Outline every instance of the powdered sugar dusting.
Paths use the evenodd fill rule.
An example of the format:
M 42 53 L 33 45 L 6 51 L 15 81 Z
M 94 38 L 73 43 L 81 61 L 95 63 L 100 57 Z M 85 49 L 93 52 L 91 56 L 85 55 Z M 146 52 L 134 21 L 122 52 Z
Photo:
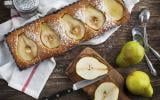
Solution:
M 113 26 L 117 26 L 116 25 L 112 19 L 112 18 L 107 12 L 107 10 L 105 6 L 104 0 L 95 0 L 93 3 L 94 6 L 95 4 L 95 8 L 101 11 L 102 13 L 103 11 L 103 15 L 104 14 L 106 19 L 104 24 L 103 27 L 103 28 L 107 28 L 105 29 L 107 30 L 113 27 Z M 85 16 L 86 18 L 85 13 L 85 6 L 84 8 L 78 9 L 75 13 L 75 17 L 83 22 L 85 22 Z
M 27 28 L 26 32 L 25 30 L 24 32 L 26 36 L 34 41 L 37 41 L 38 39 L 37 33 L 38 34 L 41 34 L 39 33 L 38 33 L 37 26 L 38 28 L 38 23 L 34 23 L 36 24 L 32 24 Z
M 104 0 L 95 0 L 95 4 L 97 9 L 98 9 L 104 13 L 106 18 L 105 26 L 103 27 L 109 27 L 116 26 L 116 25 L 113 20 L 111 16 L 109 15 L 106 7 L 105 8 L 105 4 Z
M 105 7 L 104 0 L 95 0 L 95 4 L 97 8 L 98 9 L 102 11 L 103 12 L 105 12 L 106 8 Z
M 65 34 L 67 26 L 64 21 L 60 20 L 58 21 L 53 24 L 55 26 L 53 26 L 55 31 L 58 33 L 59 33 L 60 36 L 62 41 L 63 41 L 63 44 L 69 44 L 71 40 L 66 34 Z M 68 27 L 69 27 L 69 26 L 68 25 Z
M 75 17 L 78 19 L 83 21 L 84 23 L 85 21 L 85 10 L 84 12 L 85 8 L 81 8 L 83 9 L 78 9 L 75 13 Z
M 53 25 L 55 31 L 60 34 L 63 33 L 65 33 L 65 28 L 61 22 L 62 21 L 58 21 L 56 22 L 55 22 L 51 25 Z
M 26 32 L 26 36 L 33 40 L 34 41 L 38 40 L 37 39 L 37 35 L 35 33 L 31 32 Z
M 116 26 L 115 22 L 113 21 L 111 17 L 107 14 L 105 14 L 106 18 L 106 21 L 104 27 L 111 27 Z

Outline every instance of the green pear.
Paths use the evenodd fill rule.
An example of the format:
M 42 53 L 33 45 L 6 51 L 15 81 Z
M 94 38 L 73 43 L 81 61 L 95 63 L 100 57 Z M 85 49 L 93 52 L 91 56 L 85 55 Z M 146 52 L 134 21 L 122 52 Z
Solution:
M 136 72 L 131 72 L 133 73 L 129 74 L 126 80 L 126 85 L 128 89 L 132 94 L 136 95 L 140 95 L 146 97 L 152 97 L 153 93 L 153 89 L 151 85 L 149 76 L 144 72 L 140 71 L 134 71 Z
M 143 59 L 144 55 L 144 49 L 138 42 L 134 41 L 129 41 L 131 42 L 126 43 L 123 47 L 121 51 L 116 60 L 116 64 L 121 67 L 128 67 L 128 66 L 140 63 Z
M 151 83 L 147 89 L 146 87 L 146 92 L 143 92 L 145 93 L 141 95 L 143 96 L 146 97 L 152 97 L 153 93 L 153 89 Z

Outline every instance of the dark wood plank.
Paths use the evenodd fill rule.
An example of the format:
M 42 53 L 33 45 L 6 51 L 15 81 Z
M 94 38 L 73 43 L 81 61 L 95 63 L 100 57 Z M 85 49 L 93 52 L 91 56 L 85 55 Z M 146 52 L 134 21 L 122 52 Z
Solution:
M 123 68 L 118 68 L 116 64 L 115 63 L 115 59 L 119 52 L 122 46 L 128 41 L 132 39 L 131 36 L 131 30 L 135 25 L 139 25 L 138 18 L 139 11 L 143 8 L 149 8 L 151 12 L 151 18 L 148 27 L 148 31 L 150 43 L 156 50 L 160 52 L 160 0 L 140 0 L 142 1 L 138 4 L 137 4 L 132 13 L 131 20 L 125 25 L 124 25 L 116 32 L 104 43 L 100 45 L 94 46 L 89 46 L 94 49 L 104 58 L 121 73 L 124 77 L 125 78 L 128 74 L 130 72 L 136 70 L 142 70 L 146 72 L 150 75 L 152 82 L 152 83 L 154 90 L 154 95 L 152 99 L 155 100 L 160 100 L 160 64 L 158 60 L 152 55 L 150 53 L 149 57 L 152 61 L 157 70 L 159 75 L 156 77 L 151 76 L 147 67 L 145 60 L 141 63 L 137 65 L 128 68 L 122 69 Z M 79 46 L 69 51 L 62 56 L 56 57 L 57 65 L 54 71 L 50 77 L 43 90 L 40 97 L 45 96 L 46 96 L 69 87 L 71 87 L 72 83 L 66 76 L 64 72 L 69 63 L 74 59 L 75 55 L 78 55 L 80 51 L 84 49 L 87 46 Z M 22 93 L 7 86 L 7 83 L 2 80 L 0 80 L 0 100 L 22 100 L 20 99 L 27 100 L 33 100 L 33 98 L 26 95 Z M 66 97 L 61 98 L 61 100 L 87 100 L 88 96 L 82 91 L 78 91 L 74 93 L 66 96 Z M 10 13 L 3 5 L 3 0 L 0 0 L 0 23 L 4 22 L 5 21 L 10 18 L 9 13 Z M 139 96 L 135 96 L 128 93 L 129 96 L 134 100 L 145 100 L 148 98 L 144 98 Z
M 4 7 L 3 3 L 4 5 L 3 1 L 4 3 L 4 0 L 0 0 L 0 23 L 1 23 L 8 20 L 10 17 L 10 10 L 8 8 Z

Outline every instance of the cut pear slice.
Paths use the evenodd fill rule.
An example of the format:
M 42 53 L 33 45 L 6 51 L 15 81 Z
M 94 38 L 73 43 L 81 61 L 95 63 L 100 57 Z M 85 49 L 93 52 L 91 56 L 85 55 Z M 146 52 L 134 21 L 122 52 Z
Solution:
M 105 17 L 103 13 L 95 8 L 91 6 L 86 6 L 85 11 L 85 22 L 83 23 L 85 23 L 90 27 L 95 30 L 96 30 L 100 29 L 104 24 L 105 22 Z
M 76 67 L 76 73 L 81 77 L 84 79 L 91 80 L 96 78 L 100 76 L 108 73 L 108 67 L 104 64 L 97 60 L 96 58 L 92 57 L 84 57 L 82 58 L 77 62 Z
M 98 87 L 95 92 L 95 96 L 94 100 L 118 100 L 119 90 L 119 89 L 114 83 L 110 82 L 105 82 L 103 83 L 99 86 Z
M 62 18 L 63 21 L 65 25 L 66 32 L 65 32 L 67 36 L 71 38 L 71 39 L 78 40 L 82 39 L 84 37 L 85 31 L 85 27 L 83 23 L 77 19 L 73 18 L 71 15 L 67 14 L 65 14 Z
M 41 36 L 41 40 L 44 45 L 49 48 L 55 48 L 59 46 L 60 44 L 60 38 L 47 24 L 43 23 L 42 25 Z
M 108 13 L 112 18 L 112 20 L 116 21 L 121 19 L 123 17 L 124 11 L 122 10 L 124 10 L 122 5 L 115 0 L 104 0 L 105 6 L 107 9 Z
M 29 60 L 29 61 L 34 59 L 37 55 L 37 50 L 38 52 L 37 47 L 37 46 L 35 42 L 27 37 L 23 34 L 22 34 L 18 37 L 18 41 L 17 50 L 18 54 L 21 58 L 25 60 Z

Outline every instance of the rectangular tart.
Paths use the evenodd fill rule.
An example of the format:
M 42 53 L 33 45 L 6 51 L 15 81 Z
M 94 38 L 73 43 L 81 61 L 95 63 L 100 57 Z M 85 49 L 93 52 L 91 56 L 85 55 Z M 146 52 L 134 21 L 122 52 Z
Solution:
M 29 67 L 51 57 L 55 57 L 62 54 L 68 50 L 81 43 L 99 35 L 103 34 L 103 33 L 111 28 L 115 27 L 124 23 L 126 23 L 129 18 L 129 13 L 123 1 L 121 0 L 81 0 L 68 6 L 54 13 L 47 15 L 46 16 L 17 29 L 11 32 L 6 36 L 6 40 L 15 61 L 17 65 L 20 69 L 24 69 Z

